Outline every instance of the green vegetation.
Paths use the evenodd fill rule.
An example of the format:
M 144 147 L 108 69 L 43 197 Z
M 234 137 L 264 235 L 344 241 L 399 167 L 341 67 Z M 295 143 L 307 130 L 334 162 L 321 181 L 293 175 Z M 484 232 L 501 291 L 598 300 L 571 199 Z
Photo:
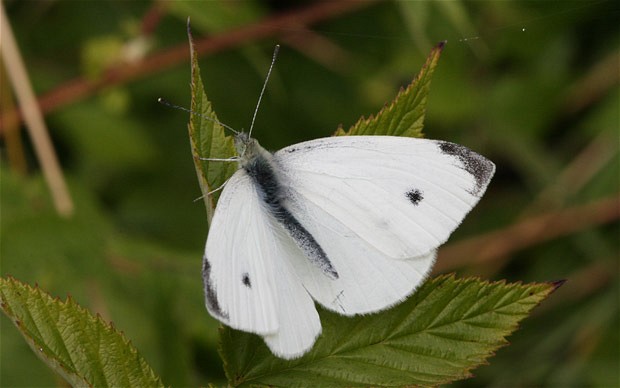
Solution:
M 421 69 L 433 45 L 449 40 L 434 70 L 423 131 L 424 136 L 464 144 L 493 160 L 499 168 L 486 196 L 440 252 L 436 273 L 456 273 L 456 277 L 437 276 L 404 304 L 385 313 L 404 319 L 432 316 L 432 307 L 420 316 L 417 307 L 457 295 L 464 310 L 474 295 L 482 295 L 476 317 L 451 315 L 446 329 L 454 334 L 469 317 L 492 334 L 465 348 L 451 342 L 414 319 L 401 340 L 421 344 L 404 359 L 395 358 L 410 380 L 390 380 L 394 385 L 434 383 L 476 375 L 455 385 L 611 386 L 619 383 L 619 180 L 618 6 L 613 2 L 392 2 L 367 4 L 344 2 L 337 11 L 334 3 L 287 11 L 306 19 L 309 25 L 287 24 L 282 9 L 268 7 L 261 2 L 3 2 L 40 102 L 75 205 L 73 217 L 58 216 L 27 132 L 16 139 L 9 118 L 11 82 L 2 82 L 2 127 L 0 284 L 3 303 L 0 386 L 60 385 L 63 377 L 79 386 L 83 374 L 95 385 L 143 385 L 139 381 L 175 386 L 224 385 L 226 381 L 286 385 L 289 377 L 321 379 L 345 385 L 383 383 L 367 365 L 368 377 L 340 358 L 326 338 L 318 341 L 313 363 L 289 363 L 287 370 L 271 356 L 258 337 L 219 328 L 204 307 L 200 269 L 208 222 L 194 170 L 187 132 L 188 114 L 156 104 L 159 97 L 190 107 L 190 66 L 185 24 L 190 15 L 205 89 L 219 120 L 237 129 L 248 128 L 274 44 L 283 44 L 253 135 L 272 150 L 304 140 L 329 135 L 381 110 Z M 347 332 L 354 323 L 379 336 L 372 316 L 349 320 L 322 312 L 325 334 Z M 121 376 L 106 376 L 105 364 L 130 357 L 136 367 Z M 346 342 L 360 354 L 385 355 L 362 337 Z M 464 364 L 424 364 L 418 357 L 433 351 Z M 100 339 L 100 352 L 81 357 L 93 348 L 73 332 Z M 554 288 L 551 282 L 564 278 L 568 282 L 522 320 Z M 51 306 L 47 315 L 34 319 L 40 305 Z M 213 165 L 214 182 L 226 175 Z M 45 293 L 64 299 L 71 294 L 70 302 L 53 301 Z M 246 348 L 261 361 L 248 362 Z M 37 335 L 37 330 L 61 335 Z M 51 370 L 37 356 L 56 367 Z

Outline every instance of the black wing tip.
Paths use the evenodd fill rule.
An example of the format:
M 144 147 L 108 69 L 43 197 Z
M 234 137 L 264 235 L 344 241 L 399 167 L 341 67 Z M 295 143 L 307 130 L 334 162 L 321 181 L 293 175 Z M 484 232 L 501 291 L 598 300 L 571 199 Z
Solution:
M 477 197 L 481 197 L 489 183 L 495 172 L 495 164 L 488 159 L 481 155 L 462 145 L 445 141 L 439 141 L 438 144 L 440 150 L 443 154 L 451 156 L 459 160 L 462 169 L 474 177 L 476 182 L 471 194 Z

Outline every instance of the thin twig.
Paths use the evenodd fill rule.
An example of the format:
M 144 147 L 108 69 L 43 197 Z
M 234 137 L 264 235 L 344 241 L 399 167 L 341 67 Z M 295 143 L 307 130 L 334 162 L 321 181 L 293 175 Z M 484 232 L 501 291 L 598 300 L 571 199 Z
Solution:
M 598 200 L 591 203 L 525 219 L 503 229 L 491 232 L 445 246 L 439 250 L 439 257 L 433 273 L 443 273 L 467 266 L 484 264 L 511 254 L 515 252 L 532 246 L 536 244 L 620 219 L 620 192 L 614 196 Z
M 4 140 L 8 162 L 11 170 L 25 176 L 27 172 L 27 163 L 20 128 L 16 125 L 9 126 L 5 124 Z M 10 82 L 2 82 L 8 79 L 3 62 L 0 60 L 0 121 L 3 116 L 3 112 L 15 109 L 14 97 L 10 87 Z
M 610 163 L 619 150 L 617 139 L 617 135 L 611 134 L 609 130 L 604 130 L 597 135 L 592 141 L 577 154 L 569 164 L 564 167 L 550 183 L 538 195 L 532 202 L 522 213 L 523 216 L 541 211 L 543 209 L 557 208 L 562 206 L 573 196 L 581 190 L 606 166 Z
M 548 212 L 559 210 L 595 176 L 603 167 L 607 165 L 618 152 L 618 146 L 608 131 L 603 131 L 582 150 L 539 194 L 521 213 L 516 219 L 520 220 L 525 219 L 533 214 L 539 214 L 544 211 Z M 511 256 L 495 257 L 492 264 L 486 263 L 483 276 L 490 277 L 502 270 L 511 260 Z M 480 269 L 474 270 L 480 274 Z
M 23 61 L 16 42 L 2 2 L 0 0 L 0 33 L 2 40 L 0 47 L 7 74 L 15 91 L 21 111 L 34 146 L 35 151 L 51 193 L 55 208 L 61 216 L 70 216 L 73 212 L 73 203 L 67 188 L 64 177 L 40 110 Z
M 612 53 L 607 55 L 594 65 L 590 69 L 586 74 L 573 83 L 567 94 L 563 108 L 564 114 L 574 115 L 593 105 L 606 95 L 617 87 L 620 82 L 620 72 L 617 70 L 620 62 L 620 56 L 617 50 L 612 50 Z

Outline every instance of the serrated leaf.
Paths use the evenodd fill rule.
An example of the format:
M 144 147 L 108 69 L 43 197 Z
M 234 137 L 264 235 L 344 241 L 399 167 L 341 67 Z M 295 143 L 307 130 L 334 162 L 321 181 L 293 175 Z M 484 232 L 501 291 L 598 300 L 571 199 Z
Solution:
M 413 385 L 434 386 L 471 376 L 471 370 L 482 364 L 500 347 L 507 344 L 506 337 L 516 329 L 519 322 L 529 314 L 532 309 L 558 287 L 559 283 L 508 284 L 501 282 L 489 282 L 472 278 L 456 280 L 453 276 L 442 276 L 428 281 L 411 297 L 400 305 L 381 313 L 351 318 L 320 310 L 323 332 L 310 352 L 298 360 L 282 360 L 272 355 L 260 337 L 225 327 L 221 329 L 221 352 L 230 386 L 266 385 L 271 386 L 409 386 Z
M 56 299 L 37 288 L 33 288 L 9 277 L 0 279 L 0 293 L 1 309 L 14 323 L 32 349 L 47 365 L 58 373 L 73 386 L 124 386 L 163 387 L 162 382 L 126 338 L 119 332 L 100 318 L 92 315 L 69 298 L 64 302 Z
M 208 158 L 228 158 L 235 155 L 235 151 L 233 137 L 225 135 L 223 126 L 219 122 L 205 93 L 200 73 L 197 56 L 195 51 L 188 20 L 188 33 L 191 55 L 191 110 L 199 114 L 190 114 L 190 119 L 188 127 L 191 149 L 199 183 L 207 210 L 209 225 L 213 214 L 216 201 L 219 196 L 219 191 L 207 196 L 206 194 L 221 186 L 238 168 L 235 163 L 223 162 L 211 162 L 203 159 Z
M 422 137 L 422 131 L 426 108 L 426 104 L 433 72 L 436 67 L 445 43 L 441 42 L 430 53 L 424 66 L 409 86 L 405 89 L 400 91 L 392 103 L 384 107 L 376 116 L 372 116 L 367 119 L 362 118 L 346 132 L 341 129 L 337 130 L 336 135 L 382 135 L 416 137 Z

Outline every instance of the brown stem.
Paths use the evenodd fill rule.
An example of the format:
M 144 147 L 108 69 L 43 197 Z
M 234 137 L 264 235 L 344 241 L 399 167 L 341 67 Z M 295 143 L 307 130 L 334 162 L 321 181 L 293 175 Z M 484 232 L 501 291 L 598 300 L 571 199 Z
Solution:
M 298 31 L 312 24 L 347 13 L 376 2 L 378 0 L 360 0 L 356 1 L 344 0 L 332 0 L 318 3 L 302 9 L 279 14 L 258 22 L 216 35 L 196 40 L 195 45 L 198 55 L 212 53 L 252 41 L 283 33 L 288 29 Z M 63 106 L 84 98 L 103 88 L 145 77 L 187 61 L 189 57 L 189 52 L 186 42 L 154 54 L 136 63 L 125 63 L 109 69 L 97 80 L 91 80 L 81 77 L 71 80 L 51 91 L 42 95 L 38 100 L 42 111 L 48 113 Z M 21 122 L 22 118 L 16 110 L 5 114 L 4 118 L 0 122 L 0 135 L 6 123 Z
M 455 243 L 440 249 L 438 261 L 433 273 L 443 273 L 470 265 L 476 265 L 487 263 L 538 243 L 586 229 L 595 226 L 618 220 L 620 216 L 620 192 L 614 196 L 598 200 L 591 203 L 529 218 L 502 229 Z

